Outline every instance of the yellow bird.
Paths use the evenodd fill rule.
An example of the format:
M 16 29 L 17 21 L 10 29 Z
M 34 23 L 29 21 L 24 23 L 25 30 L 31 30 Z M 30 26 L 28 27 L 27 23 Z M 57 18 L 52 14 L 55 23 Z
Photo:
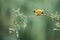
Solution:
M 44 11 L 41 9 L 34 9 L 33 11 L 36 16 L 41 16 L 39 15 L 43 14 Z

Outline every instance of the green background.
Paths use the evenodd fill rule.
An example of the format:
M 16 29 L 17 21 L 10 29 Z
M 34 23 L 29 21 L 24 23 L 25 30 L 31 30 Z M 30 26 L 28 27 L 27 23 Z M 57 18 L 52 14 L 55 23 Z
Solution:
M 20 8 L 22 11 L 20 12 L 23 12 L 25 16 L 34 16 L 33 10 L 34 9 L 43 9 L 44 11 L 44 13 L 48 14 L 58 12 L 56 11 L 60 11 L 60 0 L 0 0 L 0 40 L 9 40 L 13 36 L 10 37 L 9 38 L 9 34 L 8 30 L 9 32 L 8 28 L 12 25 L 11 20 L 11 12 L 12 10 L 11 9 L 15 8 L 16 9 Z M 21 28 L 21 30 L 19 32 L 19 38 L 18 39 L 14 37 L 13 38 L 13 39 L 10 40 L 12 40 L 60 40 L 60 31 L 57 31 L 51 30 L 55 27 L 54 22 L 50 17 L 44 16 L 35 16 L 36 17 L 28 18 L 27 22 L 28 20 L 28 24 L 26 28 Z

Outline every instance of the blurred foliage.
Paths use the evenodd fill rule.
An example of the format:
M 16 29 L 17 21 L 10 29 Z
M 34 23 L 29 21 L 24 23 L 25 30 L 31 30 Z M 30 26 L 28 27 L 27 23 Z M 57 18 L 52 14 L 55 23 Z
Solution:
M 48 16 L 34 16 L 34 14 L 33 14 L 33 9 L 37 8 L 36 9 L 43 9 L 45 14 L 46 13 L 47 15 L 50 15 L 50 13 L 53 13 L 53 16 L 55 13 L 60 11 L 60 0 L 0 0 L 0 40 L 10 40 L 10 39 L 12 40 L 60 40 L 60 30 L 56 30 L 55 29 L 53 30 L 53 28 L 55 28 L 56 26 L 55 24 L 56 24 L 56 22 L 54 20 L 51 19 L 51 17 L 48 17 Z M 12 9 L 17 9 L 20 8 L 21 9 L 20 11 L 26 16 L 29 18 L 27 18 L 28 23 L 27 23 L 27 27 L 24 28 L 22 27 L 20 28 L 20 30 L 19 30 L 19 37 L 17 38 L 15 36 L 16 36 L 16 34 L 13 34 L 12 36 L 9 34 L 9 27 L 12 27 L 13 23 L 12 19 L 13 19 L 12 15 L 11 14 L 12 14 Z M 59 24 L 60 25 L 59 23 L 60 23 L 60 18 L 59 18 L 59 21 L 58 21 L 59 23 L 57 23 L 57 25 Z M 28 17 L 28 16 L 34 16 L 34 17 Z M 18 19 L 18 22 L 20 19 Z M 11 39 L 13 37 L 13 39 Z M 60 13 L 59 13 L 60 14 Z M 60 17 L 60 16 L 59 16 Z M 21 21 L 20 22 L 21 22 Z

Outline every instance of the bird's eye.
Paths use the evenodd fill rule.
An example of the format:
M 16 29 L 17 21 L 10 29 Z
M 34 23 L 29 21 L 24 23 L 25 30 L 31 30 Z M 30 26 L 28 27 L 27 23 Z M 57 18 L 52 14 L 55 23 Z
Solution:
M 43 12 L 42 13 L 43 15 Z
M 35 13 L 35 9 L 33 12 Z

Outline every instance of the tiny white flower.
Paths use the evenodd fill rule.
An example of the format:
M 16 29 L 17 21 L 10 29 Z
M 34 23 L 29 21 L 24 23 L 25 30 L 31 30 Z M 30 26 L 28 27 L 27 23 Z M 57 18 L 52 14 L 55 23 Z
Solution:
M 17 36 L 18 39 L 19 34 L 15 35 Z
M 28 24 L 24 24 L 23 27 L 25 28 L 27 25 Z
M 53 28 L 55 29 L 52 30 L 60 30 L 60 29 Z

